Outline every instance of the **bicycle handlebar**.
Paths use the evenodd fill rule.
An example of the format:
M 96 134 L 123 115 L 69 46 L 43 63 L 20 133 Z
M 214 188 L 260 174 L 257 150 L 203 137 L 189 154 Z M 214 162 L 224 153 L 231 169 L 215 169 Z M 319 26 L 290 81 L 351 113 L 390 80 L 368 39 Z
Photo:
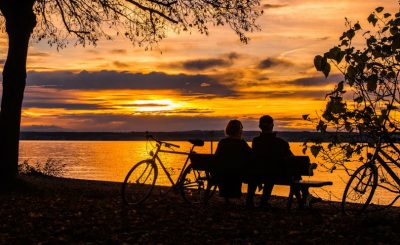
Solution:
M 163 141 L 160 140 L 154 137 L 153 135 L 149 134 L 146 133 L 146 139 L 151 139 L 157 142 L 158 144 L 163 145 L 166 147 L 171 148 L 171 147 L 180 148 L 180 146 L 175 144 Z

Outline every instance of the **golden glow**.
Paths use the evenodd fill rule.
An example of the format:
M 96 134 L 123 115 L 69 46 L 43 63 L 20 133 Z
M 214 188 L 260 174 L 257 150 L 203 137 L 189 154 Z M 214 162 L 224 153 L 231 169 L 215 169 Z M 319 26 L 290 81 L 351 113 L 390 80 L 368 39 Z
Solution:
M 126 107 L 131 108 L 135 111 L 140 112 L 163 111 L 168 111 L 176 109 L 180 107 L 181 107 L 181 105 L 170 100 L 166 99 L 162 100 L 136 100 L 129 106 Z
M 120 79 L 115 87 L 110 86 L 114 81 L 108 77 L 106 86 L 95 87 L 96 81 L 92 81 L 94 88 L 82 89 L 56 89 L 52 87 L 28 87 L 24 102 L 28 102 L 23 111 L 22 125 L 54 125 L 73 130 L 135 130 L 138 125 L 146 125 L 151 121 L 140 121 L 137 125 L 129 121 L 146 118 L 153 120 L 165 116 L 176 120 L 167 121 L 172 125 L 162 130 L 182 130 L 182 118 L 191 123 L 204 119 L 200 129 L 208 129 L 215 118 L 221 119 L 212 127 L 223 129 L 227 119 L 234 118 L 244 120 L 246 129 L 257 129 L 257 119 L 264 114 L 270 114 L 277 119 L 276 125 L 282 130 L 299 130 L 312 129 L 313 125 L 308 125 L 300 119 L 303 114 L 315 115 L 324 108 L 325 94 L 331 90 L 336 80 L 331 78 L 324 80 L 321 73 L 314 70 L 313 61 L 315 55 L 324 53 L 336 44 L 345 27 L 344 22 L 345 16 L 355 23 L 358 19 L 363 28 L 369 26 L 365 18 L 378 6 L 385 6 L 385 12 L 395 12 L 398 7 L 396 1 L 388 0 L 378 1 L 342 0 L 333 6 L 329 1 L 309 0 L 305 1 L 297 0 L 283 3 L 277 0 L 263 1 L 261 5 L 276 7 L 264 8 L 264 14 L 259 20 L 262 31 L 249 34 L 251 40 L 248 45 L 240 44 L 236 35 L 226 27 L 210 27 L 210 35 L 204 36 L 195 32 L 170 35 L 150 51 L 145 51 L 140 47 L 134 47 L 127 40 L 117 37 L 112 41 L 100 40 L 96 47 L 71 46 L 59 51 L 45 43 L 32 42 L 29 51 L 28 70 L 39 72 L 61 72 L 66 71 L 79 73 L 84 70 L 91 72 L 112 71 L 116 73 L 130 73 L 134 79 Z M 138 76 L 146 77 L 153 73 L 159 74 L 143 83 Z M 0 47 L 7 43 L 3 34 L 0 38 Z M 193 86 L 192 79 L 203 77 L 201 81 Z M 4 60 L 6 56 L 5 49 L 1 49 L 0 54 Z M 130 128 L 119 127 L 125 123 Z M 124 87 L 125 82 L 133 85 Z M 51 99 L 48 103 L 42 98 Z M 332 74 L 338 73 L 334 68 Z M 320 76 L 318 81 L 312 79 Z M 266 61 L 262 67 L 261 61 Z M 64 85 L 68 87 L 68 80 Z

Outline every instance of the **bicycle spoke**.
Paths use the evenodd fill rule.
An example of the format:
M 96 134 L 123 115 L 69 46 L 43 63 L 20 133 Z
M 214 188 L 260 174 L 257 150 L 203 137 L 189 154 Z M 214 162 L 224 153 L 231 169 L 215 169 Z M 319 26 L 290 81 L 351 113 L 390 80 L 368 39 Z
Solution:
M 208 186 L 208 179 L 209 181 L 208 175 L 205 171 L 193 170 L 190 165 L 185 171 L 183 175 L 183 182 L 181 186 L 181 194 L 183 198 L 187 203 L 192 204 L 198 204 L 203 203 L 208 199 L 206 195 L 208 195 L 210 191 L 205 190 Z
M 360 213 L 366 209 L 370 202 L 374 194 L 374 192 L 377 186 L 377 171 L 375 166 L 370 164 L 371 165 L 364 165 L 362 166 L 354 172 L 346 186 L 345 191 L 343 195 L 342 206 L 342 211 L 348 213 Z
M 126 177 L 122 189 L 122 193 L 124 202 L 130 204 L 139 204 L 148 198 L 154 187 L 157 176 L 157 169 L 154 163 L 148 159 L 144 161 L 140 162 L 133 167 L 132 168 Z

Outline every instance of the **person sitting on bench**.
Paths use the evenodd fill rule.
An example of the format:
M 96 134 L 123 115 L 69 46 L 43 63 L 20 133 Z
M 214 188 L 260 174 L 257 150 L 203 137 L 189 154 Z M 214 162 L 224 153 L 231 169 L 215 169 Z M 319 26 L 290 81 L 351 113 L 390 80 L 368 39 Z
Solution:
M 270 207 L 269 200 L 275 183 L 289 181 L 290 176 L 277 176 L 277 174 L 282 167 L 283 160 L 285 157 L 294 156 L 290 149 L 288 142 L 276 136 L 273 130 L 274 125 L 272 116 L 264 115 L 259 120 L 259 127 L 261 130 L 260 136 L 255 137 L 252 142 L 252 149 L 255 160 L 255 170 L 266 170 L 271 172 L 263 175 L 257 174 L 253 175 L 252 181 L 249 181 L 248 189 L 248 193 L 246 201 L 246 205 L 250 207 L 254 206 L 254 197 L 257 186 L 261 183 L 264 184 L 263 189 L 260 206 L 266 207 Z M 302 195 L 309 195 L 308 189 L 302 189 Z M 296 193 L 296 197 L 300 200 L 300 193 Z M 301 179 L 301 175 L 295 178 Z
M 240 198 L 242 194 L 241 190 L 242 182 L 242 170 L 250 157 L 251 157 L 251 149 L 247 143 L 242 138 L 242 134 L 243 128 L 242 123 L 238 120 L 230 120 L 226 127 L 225 133 L 227 137 L 219 141 L 215 154 L 216 160 L 215 170 L 216 178 L 218 183 L 220 196 L 225 198 L 228 203 L 229 198 Z

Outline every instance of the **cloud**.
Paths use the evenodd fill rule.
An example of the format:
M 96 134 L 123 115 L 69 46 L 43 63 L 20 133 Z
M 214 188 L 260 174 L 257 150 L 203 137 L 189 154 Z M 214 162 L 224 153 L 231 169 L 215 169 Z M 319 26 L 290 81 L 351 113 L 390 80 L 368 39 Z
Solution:
M 21 131 L 30 132 L 61 132 L 66 130 L 67 129 L 54 125 L 30 125 L 26 126 L 21 126 Z
M 90 49 L 91 50 L 86 50 L 86 52 L 92 54 L 96 55 L 100 54 L 100 52 L 96 50 Z
M 326 78 L 322 76 L 316 77 L 310 77 L 302 78 L 287 82 L 287 84 L 297 85 L 304 86 L 311 86 L 326 85 L 339 82 L 339 81 L 343 80 L 343 76 L 342 75 L 334 74 Z
M 149 90 L 175 90 L 187 96 L 208 95 L 229 96 L 235 93 L 231 88 L 219 82 L 217 78 L 205 75 L 194 75 L 180 74 L 172 75 L 160 72 L 152 72 L 147 74 L 141 73 L 136 73 L 112 71 L 96 71 L 92 72 L 84 71 L 77 73 L 69 71 L 41 72 L 29 71 L 27 82 L 28 86 L 38 86 L 44 88 L 52 88 L 60 90 Z M 205 83 L 209 86 L 204 86 Z
M 77 110 L 86 110 L 107 109 L 107 108 L 100 105 L 95 104 L 77 103 L 72 103 L 52 102 L 23 102 L 23 108 L 37 108 L 56 109 Z M 39 99 L 34 98 L 38 101 Z
M 168 114 L 169 116 L 174 115 L 186 114 L 184 115 L 190 114 L 195 115 L 193 114 L 202 115 L 209 114 L 215 112 L 215 111 L 210 109 L 196 108 L 186 108 L 182 109 L 167 110 L 151 111 L 137 111 L 131 114 L 134 115 L 139 115 L 143 116 L 146 115 L 151 116 L 160 115 L 164 115 Z
M 289 5 L 287 4 L 264 4 L 263 7 L 265 9 L 270 9 L 281 8 L 286 7 Z
M 128 68 L 129 66 L 129 64 L 122 62 L 118 61 L 114 61 L 113 64 L 115 67 L 120 68 Z
M 172 111 L 174 115 L 175 114 L 207 114 L 212 113 L 215 111 L 210 109 L 187 108 L 185 109 L 180 109 Z
M 325 36 L 323 37 L 317 38 L 317 40 L 324 41 L 325 41 L 331 38 L 329 36 Z
M 265 69 L 278 66 L 291 66 L 295 65 L 291 62 L 286 60 L 275 58 L 268 58 L 259 62 L 258 67 L 260 69 Z
M 292 90 L 282 91 L 278 90 L 268 91 L 258 91 L 246 92 L 242 92 L 241 95 L 244 98 L 250 98 L 254 99 L 265 98 L 296 98 L 313 99 L 317 100 L 324 99 L 328 91 L 324 90 L 320 89 L 322 90 Z
M 232 65 L 232 64 L 233 63 L 228 60 L 222 59 L 218 59 L 215 58 L 211 59 L 203 59 L 186 61 L 182 63 L 183 68 L 189 70 L 206 70 L 211 68 L 220 67 L 228 67 Z
M 172 69 L 180 68 L 189 71 L 203 71 L 218 68 L 224 68 L 232 66 L 234 64 L 234 60 L 238 59 L 243 56 L 242 55 L 236 52 L 231 52 L 223 54 L 215 58 L 199 59 L 188 60 L 178 61 L 180 62 L 169 63 L 165 65 L 161 65 L 161 67 Z
M 49 57 L 50 55 L 49 53 L 41 52 L 30 52 L 29 55 L 29 57 Z
M 226 55 L 228 59 L 233 60 L 233 59 L 237 59 L 241 57 L 241 55 L 235 52 L 230 52 L 232 53 L 229 53 Z
M 227 123 L 233 118 L 224 116 L 214 117 L 196 114 L 195 116 L 185 115 L 145 115 L 109 114 L 66 114 L 58 116 L 58 120 L 68 122 L 67 127 L 61 127 L 50 125 L 36 125 L 23 127 L 23 131 L 30 131 L 33 129 L 44 131 L 57 131 L 52 129 L 52 126 L 60 131 L 103 132 L 122 131 L 148 131 L 152 132 L 169 131 L 209 130 L 221 130 L 225 128 Z M 277 116 L 272 115 L 276 121 L 275 130 L 292 130 L 293 122 L 302 122 L 301 116 L 296 118 Z M 258 130 L 258 120 L 260 115 L 245 117 L 240 117 L 236 118 L 242 122 L 245 130 Z
M 201 116 L 197 115 L 193 116 L 173 115 L 165 116 L 167 115 L 144 115 L 100 114 L 69 114 L 65 115 L 60 115 L 59 119 L 71 122 L 68 126 L 69 129 L 80 131 L 158 131 L 175 131 L 198 130 L 219 130 L 224 129 L 227 123 L 232 118 L 226 117 L 217 117 Z M 245 128 L 250 120 L 254 124 L 254 119 L 244 119 L 243 121 Z
M 126 54 L 127 52 L 127 50 L 125 49 L 114 49 L 109 52 L 112 54 Z

